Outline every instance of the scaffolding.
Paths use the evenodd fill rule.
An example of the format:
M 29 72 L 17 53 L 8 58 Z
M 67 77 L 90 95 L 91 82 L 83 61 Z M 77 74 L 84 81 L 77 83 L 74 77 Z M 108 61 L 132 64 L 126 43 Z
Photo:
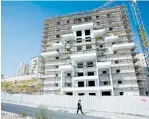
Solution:
M 58 66 L 70 64 L 76 69 L 78 67 L 75 65 L 70 63 L 70 55 L 73 54 L 77 54 L 76 47 L 81 46 L 87 46 L 94 45 L 97 47 L 94 49 L 88 50 L 82 50 L 81 53 L 94 52 L 98 52 L 97 55 L 98 55 L 97 59 L 98 61 L 98 57 L 102 57 L 104 56 L 108 57 L 106 61 L 115 61 L 115 59 L 109 58 L 113 55 L 120 55 L 120 53 L 114 54 L 106 54 L 107 49 L 105 44 L 106 44 L 103 38 L 95 37 L 97 38 L 87 38 L 75 41 L 74 39 L 68 42 L 62 40 L 61 35 L 66 34 L 72 33 L 71 26 L 81 24 L 93 22 L 94 26 L 93 30 L 104 29 L 105 29 L 106 34 L 104 35 L 109 36 L 114 35 L 119 36 L 119 41 L 114 43 L 116 44 L 133 42 L 131 38 L 132 36 L 131 29 L 128 21 L 128 15 L 124 6 L 116 6 L 116 7 L 104 9 L 100 10 L 100 9 L 87 12 L 85 12 L 74 14 L 71 15 L 58 17 L 45 20 L 44 29 L 43 34 L 44 32 L 41 48 L 42 46 L 41 53 L 45 52 L 49 52 L 57 50 L 59 48 L 53 48 L 52 46 L 53 42 L 56 43 L 63 43 L 64 47 L 64 51 L 62 52 L 58 52 L 59 55 L 56 57 L 60 57 L 57 59 L 52 59 L 46 58 L 45 61 L 46 69 L 44 69 L 44 77 L 42 77 L 43 82 L 42 80 L 41 84 L 43 85 L 44 84 L 44 80 L 52 80 L 57 77 L 61 78 L 59 77 L 61 76 L 57 75 L 59 73 L 58 68 L 55 68 L 55 66 Z M 67 77 L 71 78 L 73 76 L 67 76 L 65 72 L 62 78 L 64 81 L 63 85 L 61 84 L 58 86 L 62 85 L 62 87 L 72 87 L 72 82 L 67 82 Z M 127 53 L 133 57 L 123 59 L 118 59 L 118 61 L 131 60 L 132 60 L 134 64 L 137 60 L 134 56 L 135 56 L 136 52 L 132 51 L 134 52 Z M 122 74 L 123 75 L 130 73 L 135 73 L 135 71 L 133 72 L 120 72 L 118 75 Z M 56 62 L 62 62 L 62 64 L 55 65 Z M 85 70 L 88 71 L 84 68 L 88 66 L 82 66 L 85 67 L 81 70 Z M 108 81 L 106 76 L 103 80 L 104 80 Z M 91 40 L 91 42 L 86 42 L 87 40 Z M 79 45 L 80 40 L 82 44 Z M 49 66 L 51 69 L 47 70 Z M 129 67 L 133 67 L 133 63 L 132 66 L 127 66 Z M 129 40 L 125 40 L 126 37 Z M 104 45 L 101 48 L 100 45 Z M 45 83 L 46 86 L 49 83 Z M 111 84 L 108 82 L 107 85 Z M 49 63 L 51 65 L 46 65 Z M 77 74 L 74 74 L 74 78 L 75 76 Z M 50 83 L 49 86 L 51 86 Z M 121 67 L 123 66 L 118 66 Z

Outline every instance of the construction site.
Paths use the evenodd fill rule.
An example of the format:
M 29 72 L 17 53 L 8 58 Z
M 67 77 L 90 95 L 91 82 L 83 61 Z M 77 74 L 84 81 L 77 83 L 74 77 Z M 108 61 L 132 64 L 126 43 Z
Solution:
M 145 30 L 139 13 L 139 9 L 135 1 L 130 2 L 131 9 L 137 24 L 138 34 L 140 38 L 142 44 L 142 48 L 144 52 L 147 66 L 144 71 L 144 67 L 140 68 L 136 63 L 139 59 L 135 57 L 137 53 L 138 55 L 135 39 L 133 39 L 133 33 L 130 23 L 127 8 L 125 5 L 114 6 L 109 8 L 108 6 L 113 1 L 109 1 L 98 9 L 90 11 L 77 13 L 64 16 L 59 16 L 55 18 L 49 18 L 45 19 L 44 24 L 43 38 L 41 46 L 41 66 L 39 70 L 40 85 L 42 86 L 41 90 L 41 94 L 55 94 L 78 95 L 91 95 L 108 96 L 115 95 L 113 96 L 126 95 L 146 95 L 148 91 L 148 87 L 147 83 L 148 79 L 147 72 L 147 68 L 149 64 L 149 55 L 148 53 L 149 49 L 149 45 Z
M 17 74 L 23 76 L 19 77 L 4 78 L 1 82 L 2 86 L 1 98 L 2 110 L 7 112 L 2 112 L 2 118 L 21 118 L 28 118 L 25 116 L 30 116 L 29 118 L 56 119 L 71 119 L 117 119 L 149 119 L 149 41 L 141 16 L 138 4 L 135 0 L 127 1 L 128 4 L 110 5 L 117 1 L 113 0 L 109 0 L 97 8 L 87 11 L 53 17 L 51 17 L 44 19 L 43 30 L 42 34 L 43 34 L 40 47 L 40 55 L 36 57 L 32 58 L 30 71 L 32 75 L 21 75 L 27 73 L 19 69 Z M 43 3 L 39 3 L 33 2 L 33 6 L 39 5 L 42 8 Z M 138 46 L 142 48 L 142 52 L 138 51 Z M 134 34 L 140 38 L 138 39 L 134 38 Z M 81 110 L 82 116 L 77 112 Z M 135 27 L 131 25 L 135 22 Z M 13 113 L 20 114 L 15 116 Z M 57 3 L 52 3 L 54 4 L 58 7 Z M 22 67 L 26 67 L 24 63 Z M 136 41 L 139 40 L 140 44 Z M 48 4 L 52 4 L 50 1 Z

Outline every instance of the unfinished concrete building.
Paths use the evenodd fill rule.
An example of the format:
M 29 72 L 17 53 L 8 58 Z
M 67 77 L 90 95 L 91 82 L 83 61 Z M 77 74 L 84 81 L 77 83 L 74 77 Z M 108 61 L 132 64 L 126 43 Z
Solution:
M 145 91 L 140 88 L 145 86 L 143 85 L 138 85 L 138 78 L 140 74 L 137 71 L 137 67 L 134 63 L 138 60 L 134 56 L 136 55 L 135 48 L 135 43 L 132 39 L 132 33 L 128 18 L 127 13 L 126 7 L 124 5 L 101 10 L 96 10 L 85 12 L 51 18 L 45 19 L 44 24 L 44 34 L 41 47 L 42 67 L 44 64 L 44 68 L 40 71 L 39 69 L 42 88 L 41 89 L 41 94 L 56 94 L 79 95 L 90 95 L 107 96 L 114 95 L 112 96 L 127 95 L 143 95 Z

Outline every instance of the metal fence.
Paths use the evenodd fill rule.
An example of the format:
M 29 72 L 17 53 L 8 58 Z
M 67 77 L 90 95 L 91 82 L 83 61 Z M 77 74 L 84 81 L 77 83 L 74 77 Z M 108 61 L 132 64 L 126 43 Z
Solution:
M 30 106 L 34 106 L 45 105 L 52 108 L 56 107 L 60 108 L 64 108 L 68 110 L 71 109 L 76 109 L 78 100 L 81 99 L 82 105 L 84 110 L 92 111 L 96 111 L 118 113 L 135 115 L 148 116 L 149 118 L 149 97 L 137 96 L 108 96 L 104 97 L 94 96 L 77 96 L 59 95 L 54 95 L 50 94 L 44 95 L 36 95 L 18 94 L 13 94 L 1 93 L 1 97 L 2 101 L 8 102 L 12 103 L 23 104 Z

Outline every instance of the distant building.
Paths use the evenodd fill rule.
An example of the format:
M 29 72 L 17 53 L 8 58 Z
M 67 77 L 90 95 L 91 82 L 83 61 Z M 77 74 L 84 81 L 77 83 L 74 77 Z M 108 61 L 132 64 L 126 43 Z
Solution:
M 31 74 L 37 74 L 38 72 L 39 58 L 38 56 L 33 58 L 32 57 L 31 62 L 29 72 Z
M 22 76 L 30 74 L 29 73 L 29 64 L 22 62 L 21 62 L 17 70 L 16 76 Z
M 4 79 L 4 75 L 2 73 L 1 75 L 1 79 Z

